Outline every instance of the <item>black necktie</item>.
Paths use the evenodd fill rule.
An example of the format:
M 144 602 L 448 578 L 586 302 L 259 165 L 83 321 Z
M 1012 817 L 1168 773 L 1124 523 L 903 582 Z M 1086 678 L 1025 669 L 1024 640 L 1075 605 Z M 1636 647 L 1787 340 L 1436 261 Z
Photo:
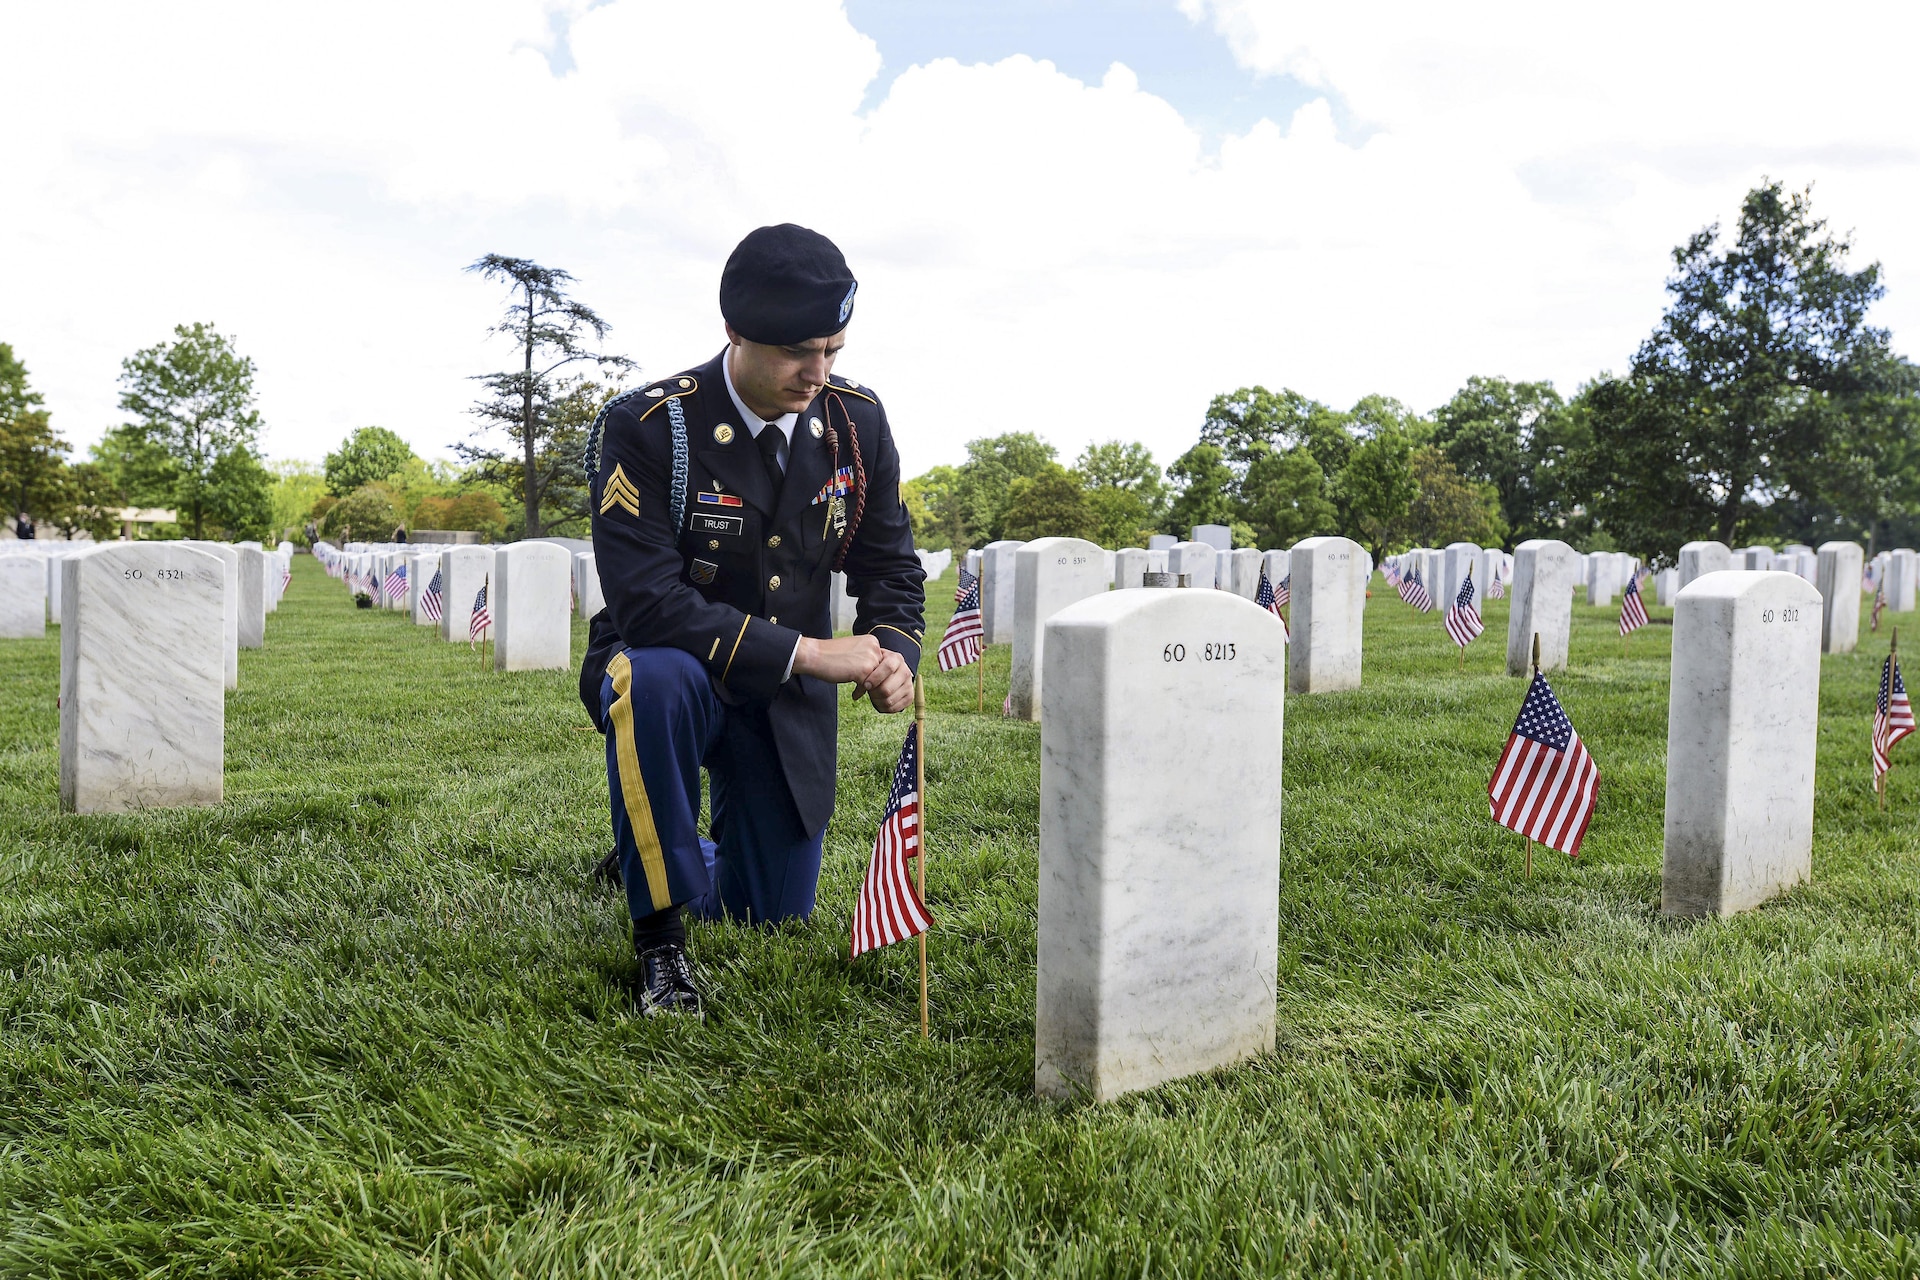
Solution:
M 783 486 L 784 472 L 777 453 L 782 440 L 782 434 L 776 426 L 768 422 L 761 430 L 756 440 L 762 454 L 765 467 L 773 492 L 777 497 Z

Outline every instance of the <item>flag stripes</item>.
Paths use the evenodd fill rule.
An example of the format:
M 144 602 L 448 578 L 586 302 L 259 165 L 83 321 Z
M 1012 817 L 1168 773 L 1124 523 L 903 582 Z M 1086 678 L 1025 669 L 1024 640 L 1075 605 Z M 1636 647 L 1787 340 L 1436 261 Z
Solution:
M 1536 672 L 1514 727 L 1488 785 L 1490 812 L 1497 823 L 1569 856 L 1576 856 L 1596 805 L 1599 771 L 1542 675 Z
M 876 836 L 870 863 L 854 906 L 850 948 L 851 959 L 868 951 L 922 934 L 931 927 L 932 919 L 913 884 L 908 863 L 920 853 L 920 801 L 917 774 L 919 726 L 910 727 L 896 767 L 885 813 Z

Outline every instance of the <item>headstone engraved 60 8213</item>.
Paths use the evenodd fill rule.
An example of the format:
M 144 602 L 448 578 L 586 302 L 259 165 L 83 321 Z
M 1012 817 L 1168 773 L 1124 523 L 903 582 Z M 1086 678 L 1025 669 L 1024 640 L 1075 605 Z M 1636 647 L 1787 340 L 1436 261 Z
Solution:
M 1259 607 L 1227 591 L 1140 591 L 1107 592 L 1065 607 L 1048 623 L 1044 656 L 1035 1089 L 1044 1096 L 1106 1099 L 1270 1051 L 1274 1045 L 1285 645 L 1282 629 Z M 1168 768 L 1168 760 L 1213 761 L 1208 769 Z
M 1662 910 L 1669 915 L 1733 914 L 1784 891 L 1810 876 L 1821 649 L 1821 598 L 1813 585 L 1789 573 L 1734 570 L 1703 575 L 1675 596 L 1668 741 Z
M 1073 538 L 1041 538 L 1023 545 L 1016 553 L 1016 590 L 1009 687 L 1012 716 L 1027 720 L 1039 719 L 1042 707 L 1044 623 L 1064 607 L 1078 600 L 1106 592 L 1108 575 L 1100 547 L 1090 542 Z
M 67 811 L 86 814 L 220 802 L 223 783 L 225 661 L 222 650 L 223 567 L 219 558 L 175 542 L 114 544 L 68 558 L 63 567 L 60 703 L 60 802 Z

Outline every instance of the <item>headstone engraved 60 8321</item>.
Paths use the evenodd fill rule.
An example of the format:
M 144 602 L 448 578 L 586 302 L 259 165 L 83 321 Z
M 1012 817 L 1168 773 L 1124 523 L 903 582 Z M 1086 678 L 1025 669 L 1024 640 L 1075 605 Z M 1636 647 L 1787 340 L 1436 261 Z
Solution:
M 222 650 L 223 567 L 218 557 L 175 542 L 113 544 L 69 558 L 64 564 L 60 699 L 60 801 L 66 811 L 87 814 L 220 802 L 223 783 L 225 661 Z
M 1044 624 L 1067 604 L 1107 591 L 1107 573 L 1100 547 L 1090 542 L 1073 538 L 1042 538 L 1025 544 L 1016 552 L 1016 592 L 1009 686 L 1012 716 L 1027 720 L 1039 719 L 1042 707 Z
M 1786 890 L 1810 876 L 1821 649 L 1821 599 L 1813 584 L 1788 573 L 1733 570 L 1703 575 L 1675 596 L 1668 741 L 1662 910 L 1669 915 L 1733 914 Z
M 1285 646 L 1282 629 L 1259 607 L 1226 591 L 1142 591 L 1112 592 L 1070 604 L 1048 623 L 1045 652 L 1036 1029 L 1036 1090 L 1044 1096 L 1105 1099 L 1272 1050 L 1275 1030 Z M 1212 760 L 1208 769 L 1168 768 L 1168 760 Z
M 1511 585 L 1507 663 L 1508 674 L 1525 677 L 1531 670 L 1533 636 L 1539 635 L 1541 668 L 1546 672 L 1566 667 L 1571 624 L 1572 593 L 1585 568 L 1584 560 L 1565 543 L 1557 540 L 1526 540 L 1516 547 Z

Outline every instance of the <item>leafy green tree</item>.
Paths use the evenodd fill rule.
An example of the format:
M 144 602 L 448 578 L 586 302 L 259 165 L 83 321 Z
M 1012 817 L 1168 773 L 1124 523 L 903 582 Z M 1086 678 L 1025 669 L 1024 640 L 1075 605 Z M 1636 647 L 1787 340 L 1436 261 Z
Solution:
M 916 544 L 923 549 L 963 548 L 967 545 L 964 528 L 957 519 L 957 507 L 953 497 L 959 478 L 959 468 L 942 464 L 900 485 L 901 499 L 907 509 Z
M 326 491 L 337 497 L 344 497 L 367 484 L 383 482 L 403 470 L 416 455 L 406 441 L 389 429 L 377 425 L 355 429 L 335 451 L 326 455 L 323 465 Z
M 236 449 L 253 449 L 260 419 L 253 405 L 254 364 L 235 350 L 231 341 L 204 323 L 176 326 L 173 341 L 138 351 L 122 363 L 120 408 L 134 417 L 133 425 L 169 455 L 178 468 L 173 497 L 194 537 L 204 536 L 215 463 Z
M 54 432 L 41 395 L 30 388 L 28 371 L 9 345 L 0 343 L 0 500 L 12 516 L 27 515 L 39 520 L 52 519 L 61 498 L 64 458 L 69 448 Z
M 204 518 L 219 528 L 228 540 L 267 540 L 273 531 L 273 477 L 251 449 L 241 445 L 215 457 L 203 491 Z
M 1767 182 L 1746 195 L 1732 243 L 1722 246 L 1719 225 L 1710 225 L 1674 251 L 1676 274 L 1668 280 L 1669 308 L 1624 375 L 1599 379 L 1585 396 L 1593 420 L 1584 476 L 1597 519 L 1626 545 L 1656 550 L 1707 537 L 1729 543 L 1778 533 L 1783 513 L 1851 509 L 1853 529 L 1874 516 L 1887 495 L 1869 454 L 1874 434 L 1866 412 L 1897 386 L 1901 366 L 1888 350 L 1888 333 L 1867 323 L 1867 309 L 1884 294 L 1877 264 L 1849 271 L 1850 242 L 1825 234 L 1825 223 L 1813 216 L 1809 192 L 1787 193 L 1780 183 Z
M 124 425 L 109 430 L 89 448 L 89 459 L 100 467 L 109 484 L 120 496 L 124 504 L 144 508 L 172 506 L 181 476 L 181 467 L 164 446 L 154 441 L 141 426 Z
M 286 460 L 267 464 L 272 479 L 270 494 L 272 532 L 276 538 L 283 535 L 296 540 L 301 537 L 302 527 L 317 500 L 329 493 L 323 471 L 308 461 Z
M 1499 512 L 1497 493 L 1492 485 L 1465 479 L 1438 446 L 1426 445 L 1412 451 L 1409 466 L 1417 490 L 1409 503 L 1400 533 L 1414 544 L 1438 548 L 1461 540 L 1482 545 L 1501 545 L 1509 532 Z
M 1203 524 L 1230 524 L 1240 518 L 1235 477 L 1225 462 L 1222 448 L 1217 444 L 1197 443 L 1167 469 L 1177 489 L 1168 518 L 1177 536 L 1183 536 L 1193 526 Z
M 936 521 L 956 534 L 951 545 L 962 548 L 1005 537 L 1002 517 L 1014 480 L 1039 476 L 1055 461 L 1055 448 L 1030 432 L 1014 432 L 967 442 L 968 459 L 957 467 L 951 488 L 943 492 L 929 492 L 929 504 Z
M 1114 441 L 1091 443 L 1084 448 L 1073 470 L 1082 482 L 1095 517 L 1096 540 L 1109 547 L 1139 546 L 1164 523 L 1166 512 L 1166 494 L 1163 476 L 1145 444 Z
M 1342 534 L 1367 546 L 1376 563 L 1384 555 L 1418 492 L 1411 465 L 1412 442 L 1405 431 L 1386 430 L 1356 443 L 1330 489 Z
M 621 373 L 636 367 L 628 358 L 590 350 L 587 344 L 603 342 L 611 326 L 586 305 L 567 296 L 571 273 L 523 259 L 488 253 L 466 269 L 509 288 L 510 303 L 494 331 L 512 339 L 520 350 L 521 368 L 478 376 L 491 395 L 472 410 L 483 421 L 477 437 L 502 429 L 514 440 L 514 454 L 482 444 L 456 446 L 461 455 L 496 477 L 518 465 L 512 492 L 521 505 L 525 537 L 534 538 L 549 530 L 548 517 L 555 519 L 552 529 L 586 520 L 586 483 L 579 464 L 587 424 L 578 422 L 580 405 L 594 395 L 605 396 L 592 384 L 557 376 L 562 368 L 591 360 L 602 373 Z
M 63 470 L 56 500 L 48 514 L 49 519 L 65 538 L 72 539 L 85 531 L 98 542 L 112 538 L 119 526 L 118 512 L 126 504 L 104 468 L 100 463 L 83 460 L 66 466 Z
M 399 515 L 388 493 L 378 484 L 369 484 L 338 500 L 326 513 L 322 526 L 322 534 L 339 544 L 351 541 L 384 541 L 399 523 Z
M 1256 539 L 1249 545 L 1286 550 L 1303 538 L 1337 531 L 1338 513 L 1326 494 L 1326 480 L 1319 464 L 1306 447 L 1295 447 L 1282 452 L 1267 452 L 1253 460 L 1242 486 L 1247 518 Z
M 1577 477 L 1569 473 L 1569 457 L 1576 446 L 1574 421 L 1564 400 L 1549 382 L 1512 382 L 1504 378 L 1475 376 L 1435 414 L 1434 442 L 1463 477 L 1495 486 L 1502 516 L 1516 538 L 1563 537 L 1582 504 Z
M 1055 462 L 1049 462 L 1039 474 L 1016 477 L 1010 485 L 1006 503 L 1000 515 L 1002 538 L 1025 540 L 1054 536 L 1093 539 L 1098 532 L 1094 510 L 1077 476 Z
M 1257 458 L 1269 453 L 1305 447 L 1325 475 L 1335 474 L 1344 464 L 1353 441 L 1344 416 L 1322 403 L 1286 388 L 1276 394 L 1259 385 L 1216 396 L 1209 406 L 1200 432 L 1200 443 L 1219 446 L 1223 462 L 1237 479 L 1244 477 Z

